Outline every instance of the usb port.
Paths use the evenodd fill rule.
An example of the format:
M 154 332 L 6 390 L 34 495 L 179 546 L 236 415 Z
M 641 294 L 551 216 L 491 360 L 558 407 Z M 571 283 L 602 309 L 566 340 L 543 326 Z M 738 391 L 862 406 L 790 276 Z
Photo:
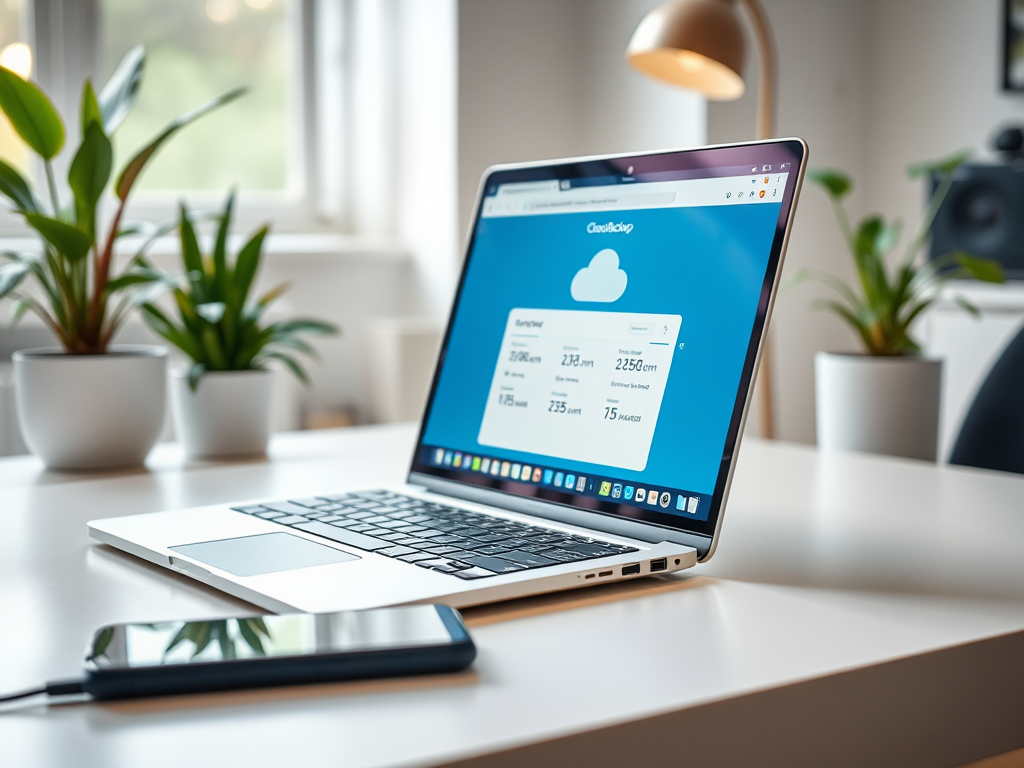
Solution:
M 614 572 L 611 570 L 608 570 L 597 573 L 600 578 L 601 577 L 611 576 Z
M 650 561 L 650 572 L 656 572 L 665 571 L 667 568 L 667 558 L 661 558 L 654 560 Z
M 640 563 L 624 566 L 622 569 L 622 574 L 623 576 L 640 574 L 641 568 Z

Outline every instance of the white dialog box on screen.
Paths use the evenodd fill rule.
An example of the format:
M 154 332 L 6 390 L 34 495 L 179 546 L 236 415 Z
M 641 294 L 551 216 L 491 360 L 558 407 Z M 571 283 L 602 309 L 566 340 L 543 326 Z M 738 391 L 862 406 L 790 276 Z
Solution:
M 645 469 L 681 325 L 681 316 L 672 315 L 516 308 L 510 311 L 478 438 L 483 445 L 639 471 Z

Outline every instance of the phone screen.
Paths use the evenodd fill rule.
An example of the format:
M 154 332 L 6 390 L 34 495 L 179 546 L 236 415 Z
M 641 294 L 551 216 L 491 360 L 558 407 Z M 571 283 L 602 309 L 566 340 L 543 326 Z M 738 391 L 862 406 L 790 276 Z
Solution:
M 101 669 L 155 666 L 379 650 L 448 644 L 462 638 L 463 632 L 455 612 L 442 607 L 424 605 L 327 614 L 301 614 L 245 617 L 203 621 L 111 625 L 97 631 L 86 660 Z

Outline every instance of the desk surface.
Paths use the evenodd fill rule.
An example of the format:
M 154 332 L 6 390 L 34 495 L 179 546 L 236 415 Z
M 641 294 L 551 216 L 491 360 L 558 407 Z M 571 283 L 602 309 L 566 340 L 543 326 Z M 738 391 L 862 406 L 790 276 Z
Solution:
M 625 753 L 659 759 L 684 755 L 708 764 L 735 764 L 756 755 L 761 763 L 812 764 L 830 753 L 832 764 L 890 764 L 955 765 L 1024 745 L 1024 477 L 852 454 L 820 454 L 811 448 L 747 439 L 744 444 L 717 555 L 684 577 L 630 593 L 578 593 L 469 614 L 480 651 L 474 674 L 432 679 L 363 683 L 126 704 L 9 708 L 0 715 L 0 764 L 7 766 L 323 765 L 564 764 L 584 755 L 591 766 L 621 762 Z M 414 438 L 413 427 L 400 425 L 275 436 L 269 462 L 187 465 L 176 446 L 159 446 L 145 471 L 99 476 L 48 473 L 31 457 L 0 460 L 0 692 L 78 674 L 84 641 L 98 624 L 210 617 L 252 610 L 249 605 L 88 540 L 87 519 L 267 496 L 302 496 L 401 481 Z M 970 733 L 951 734 L 953 721 Z

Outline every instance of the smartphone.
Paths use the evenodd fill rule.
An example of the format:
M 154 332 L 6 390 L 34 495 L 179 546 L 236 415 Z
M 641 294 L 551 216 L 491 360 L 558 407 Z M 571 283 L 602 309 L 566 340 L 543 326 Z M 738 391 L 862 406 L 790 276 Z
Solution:
M 234 617 L 213 620 L 109 625 L 97 631 L 87 651 L 84 690 L 94 698 L 104 700 L 420 674 L 452 672 L 467 668 L 475 658 L 476 648 L 457 610 L 443 605 L 416 605 L 335 613 Z

